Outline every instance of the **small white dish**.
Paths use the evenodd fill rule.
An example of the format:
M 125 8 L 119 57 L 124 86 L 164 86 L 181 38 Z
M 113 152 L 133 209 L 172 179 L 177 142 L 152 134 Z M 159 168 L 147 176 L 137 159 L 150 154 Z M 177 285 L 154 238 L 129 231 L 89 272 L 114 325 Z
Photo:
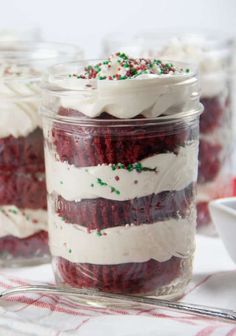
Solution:
M 224 244 L 226 249 L 234 262 L 236 263 L 236 197 L 230 197 L 232 198 L 227 198 L 215 200 L 209 203 L 209 208 L 212 219 L 215 225 L 217 231 Z

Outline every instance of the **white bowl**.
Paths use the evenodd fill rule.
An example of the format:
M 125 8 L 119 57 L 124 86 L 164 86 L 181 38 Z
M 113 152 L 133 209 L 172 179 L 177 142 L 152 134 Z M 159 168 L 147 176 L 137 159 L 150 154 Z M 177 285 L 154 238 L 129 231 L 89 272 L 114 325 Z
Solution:
M 215 200 L 209 203 L 209 208 L 212 219 L 215 225 L 217 231 L 224 244 L 226 249 L 234 262 L 236 263 L 236 197 L 230 197 L 232 198 L 227 198 Z

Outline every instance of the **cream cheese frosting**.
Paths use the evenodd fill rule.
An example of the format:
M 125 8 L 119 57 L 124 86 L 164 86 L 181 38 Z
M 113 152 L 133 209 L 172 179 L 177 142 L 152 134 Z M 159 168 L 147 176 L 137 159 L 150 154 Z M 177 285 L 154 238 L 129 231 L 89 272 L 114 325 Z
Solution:
M 196 213 L 193 211 L 190 216 L 184 219 L 171 219 L 164 221 L 151 224 L 143 224 L 138 226 L 130 225 L 115 227 L 102 230 L 99 235 L 95 229 L 89 233 L 86 228 L 78 225 L 65 223 L 59 216 L 53 214 L 49 221 L 49 235 L 50 239 L 49 244 L 52 255 L 65 258 L 71 262 L 80 263 L 87 263 L 105 265 L 112 265 L 135 262 L 145 262 L 152 259 L 162 262 L 169 260 L 172 256 L 183 258 L 187 257 L 192 254 L 194 247 L 194 241 L 195 229 L 194 225 L 196 218 Z
M 103 164 L 95 166 L 85 167 L 78 168 L 71 164 L 57 160 L 47 148 L 45 152 L 46 157 L 47 187 L 49 193 L 55 193 L 60 195 L 65 199 L 71 201 L 79 201 L 83 199 L 92 199 L 100 197 L 120 201 L 128 200 L 153 194 L 157 194 L 163 191 L 176 190 L 182 190 L 197 179 L 197 163 L 198 141 L 192 141 L 184 147 L 180 147 L 178 154 L 170 153 L 157 154 L 153 156 L 146 158 L 137 163 L 131 165 L 129 169 L 122 168 L 122 164 L 114 165 L 109 165 Z
M 18 238 L 25 238 L 34 234 L 42 230 L 47 231 L 47 211 L 41 209 L 37 210 L 27 209 L 20 209 L 13 205 L 0 205 L 0 238 L 4 237 L 9 235 Z
M 91 118 L 99 117 L 104 111 L 117 118 L 129 119 L 141 114 L 147 118 L 153 118 L 163 115 L 173 114 L 190 110 L 197 104 L 195 98 L 198 93 L 198 85 L 197 80 L 193 73 L 190 69 L 175 65 L 171 63 L 163 63 L 159 60 L 141 59 L 133 59 L 122 53 L 116 53 L 107 60 L 93 66 L 89 65 L 82 71 L 77 74 L 72 74 L 55 81 L 49 75 L 49 83 L 56 84 L 61 90 L 72 90 L 72 92 L 60 96 L 57 101 L 58 106 L 74 109 Z
M 41 121 L 38 111 L 39 97 L 38 99 L 39 89 L 36 85 L 27 81 L 23 81 L 24 76 L 31 76 L 35 73 L 27 67 L 19 67 L 15 65 L 8 65 L 4 64 L 0 66 L 0 99 L 1 103 L 0 124 L 0 139 L 11 135 L 15 137 L 26 136 L 38 127 L 41 127 Z

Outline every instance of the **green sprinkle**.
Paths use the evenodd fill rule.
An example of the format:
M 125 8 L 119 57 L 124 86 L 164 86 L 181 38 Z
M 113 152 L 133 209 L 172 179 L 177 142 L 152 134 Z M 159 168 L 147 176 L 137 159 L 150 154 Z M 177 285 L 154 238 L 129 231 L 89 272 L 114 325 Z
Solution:
M 102 233 L 99 231 L 98 230 L 96 234 L 98 234 L 96 235 L 100 237 L 101 235 L 102 237 Z
M 186 71 L 186 73 L 189 73 L 190 71 L 191 70 L 187 68 Z
M 132 164 L 128 164 L 127 169 L 130 173 L 133 169 L 133 165 Z
M 138 162 L 137 164 L 136 162 L 135 168 L 137 172 L 141 172 L 142 170 L 142 164 Z
M 91 187 L 94 187 L 94 184 L 92 182 Z
M 72 253 L 72 250 L 70 248 L 68 252 L 71 253 Z
M 103 181 L 101 180 L 103 179 L 97 178 L 97 183 L 101 185 L 102 186 L 107 186 L 107 183 Z
M 119 195 L 120 195 L 120 191 L 118 190 L 116 190 L 116 194 Z
M 60 181 L 60 184 L 63 184 L 63 181 Z
M 17 214 L 18 212 L 18 211 L 14 209 L 11 209 L 8 211 L 14 214 Z

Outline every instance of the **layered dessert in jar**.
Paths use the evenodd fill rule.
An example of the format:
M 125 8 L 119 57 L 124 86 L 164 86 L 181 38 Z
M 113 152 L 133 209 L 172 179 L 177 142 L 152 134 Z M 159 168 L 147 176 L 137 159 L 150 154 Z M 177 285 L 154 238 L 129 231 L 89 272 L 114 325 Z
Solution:
M 194 239 L 196 216 L 194 201 L 197 175 L 198 137 L 198 121 L 201 110 L 198 93 L 198 85 L 195 73 L 184 65 L 162 62 L 158 60 L 129 58 L 125 53 L 116 53 L 108 59 L 99 62 L 53 67 L 44 86 L 44 98 L 42 106 L 49 213 L 49 242 L 57 284 L 64 286 L 71 286 L 77 288 L 89 288 L 116 293 L 145 294 L 174 297 L 182 293 L 191 276 L 191 268 L 194 249 Z
M 68 46 L 68 50 L 59 45 L 20 43 L 0 43 L 0 133 L 0 266 L 7 266 L 21 265 L 42 262 L 49 259 L 47 224 L 47 208 L 42 127 L 40 116 L 38 112 L 40 93 L 39 86 L 43 68 L 60 58 L 60 50 L 67 53 L 70 59 L 76 53 L 76 48 Z
M 209 234 L 214 234 L 215 230 L 211 224 L 211 220 L 208 208 L 208 204 L 210 200 L 221 197 L 231 196 L 233 191 L 232 180 L 232 144 L 233 140 L 232 133 L 232 105 L 231 101 L 232 81 L 232 43 L 230 39 L 221 39 L 220 37 L 195 35 L 184 35 L 174 38 L 169 36 L 169 41 L 160 34 L 153 33 L 148 33 L 124 40 L 120 35 L 111 36 L 106 40 L 104 46 L 105 50 L 112 50 L 116 45 L 122 46 L 133 55 L 137 55 L 145 57 L 161 57 L 167 59 L 173 59 L 181 61 L 195 62 L 199 67 L 199 71 L 201 90 L 201 102 L 205 108 L 200 118 L 200 134 L 199 165 L 197 203 L 198 216 L 197 221 L 199 231 Z

